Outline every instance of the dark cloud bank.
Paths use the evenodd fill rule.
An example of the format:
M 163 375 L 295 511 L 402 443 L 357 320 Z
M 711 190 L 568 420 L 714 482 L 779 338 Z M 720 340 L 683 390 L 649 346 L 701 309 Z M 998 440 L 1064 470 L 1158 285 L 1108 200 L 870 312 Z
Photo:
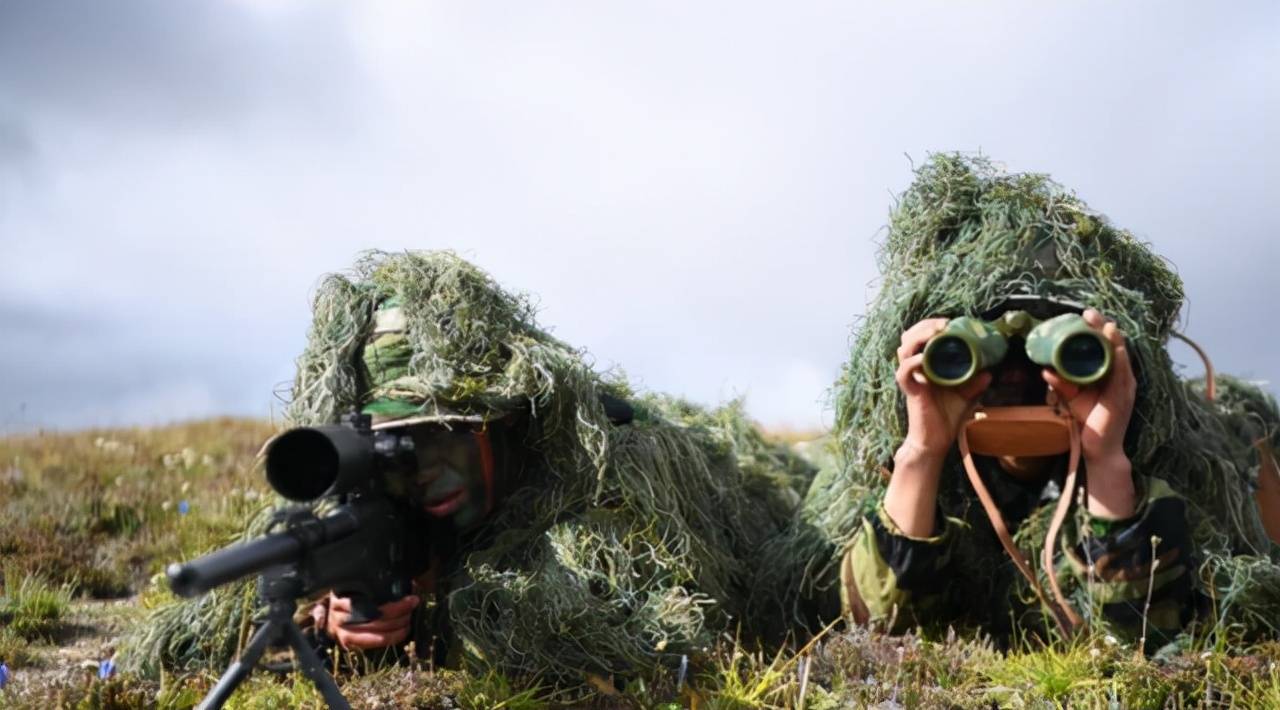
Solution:
M 597 8 L 531 23 L 424 10 L 393 35 L 422 51 L 387 54 L 414 66 L 384 66 L 361 52 L 360 6 L 302 2 L 264 13 L 241 1 L 0 2 L 0 431 L 150 422 L 224 412 L 266 416 L 306 332 L 306 287 L 366 246 L 414 245 L 472 250 L 507 284 L 547 294 L 548 324 L 655 387 L 707 397 L 750 390 L 747 377 L 805 387 L 834 375 L 872 268 L 870 241 L 908 175 L 902 152 L 983 148 L 1015 170 L 1045 170 L 1172 260 L 1188 283 L 1191 334 L 1208 346 L 1219 368 L 1262 379 L 1277 376 L 1280 332 L 1269 326 L 1271 307 L 1280 297 L 1274 200 L 1280 156 L 1280 73 L 1275 72 L 1280 11 L 1270 5 L 1174 12 L 1153 5 L 1077 10 L 1017 7 L 1018 32 L 1001 30 L 1002 11 L 938 11 L 887 19 L 880 10 L 834 19 L 805 15 L 789 22 L 737 6 L 624 19 Z M 153 187 L 171 174 L 145 165 L 174 146 L 192 152 L 208 194 L 143 196 L 116 211 L 134 180 Z M 75 181 L 100 170 L 126 184 L 97 196 Z M 386 124 L 404 132 L 378 136 L 379 116 L 404 105 L 421 112 Z M 64 284 L 58 264 L 83 248 L 91 262 Z M 806 412 L 822 392 L 814 387 L 792 409 Z M 330 204 L 353 203 L 332 226 Z M 148 250 L 185 261 L 157 265 Z M 292 250 L 319 252 L 304 263 Z

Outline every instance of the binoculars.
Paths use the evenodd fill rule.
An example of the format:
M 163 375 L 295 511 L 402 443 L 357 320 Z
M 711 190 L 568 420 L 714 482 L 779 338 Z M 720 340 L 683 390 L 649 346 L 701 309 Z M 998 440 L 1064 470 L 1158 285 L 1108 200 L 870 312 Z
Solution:
M 924 350 L 923 374 L 933 383 L 944 386 L 957 386 L 969 381 L 978 373 L 1001 362 L 1007 354 L 1009 338 L 1016 336 L 1024 337 L 1026 355 L 1031 361 L 1044 367 L 1052 367 L 1063 379 L 1078 385 L 1088 385 L 1106 377 L 1112 365 L 1112 347 L 1109 341 L 1089 326 L 1079 314 L 1069 313 L 1041 321 L 1024 311 L 1010 311 L 991 321 L 966 316 L 950 320 L 942 331 L 929 340 Z

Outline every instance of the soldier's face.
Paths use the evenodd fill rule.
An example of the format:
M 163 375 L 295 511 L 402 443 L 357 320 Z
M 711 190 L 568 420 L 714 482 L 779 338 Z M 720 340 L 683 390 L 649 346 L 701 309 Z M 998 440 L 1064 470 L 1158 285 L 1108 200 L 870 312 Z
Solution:
M 456 427 L 451 430 L 435 426 L 413 427 L 412 433 L 418 462 L 417 476 L 410 483 L 408 496 L 414 505 L 433 517 L 444 519 L 452 518 L 459 527 L 466 527 L 482 519 L 486 511 L 487 495 L 481 451 L 482 440 L 468 427 Z

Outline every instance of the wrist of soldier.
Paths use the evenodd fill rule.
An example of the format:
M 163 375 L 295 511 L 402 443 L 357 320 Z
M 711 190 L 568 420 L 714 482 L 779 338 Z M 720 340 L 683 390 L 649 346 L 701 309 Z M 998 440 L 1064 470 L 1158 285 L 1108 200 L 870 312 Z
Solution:
M 906 536 L 919 538 L 931 536 L 935 528 L 937 493 L 942 466 L 945 460 L 945 452 L 941 455 L 908 439 L 899 447 L 894 460 L 894 468 L 885 492 L 884 511 Z
M 1136 491 L 1133 481 L 1131 460 L 1120 450 L 1104 456 L 1098 455 L 1086 457 L 1087 487 L 1087 510 L 1090 516 L 1105 520 L 1121 520 L 1131 517 L 1137 508 Z
M 949 447 L 941 449 L 925 445 L 908 436 L 903 441 L 896 451 L 894 457 L 894 472 L 895 476 L 899 471 L 909 471 L 914 475 L 938 475 L 945 461 Z

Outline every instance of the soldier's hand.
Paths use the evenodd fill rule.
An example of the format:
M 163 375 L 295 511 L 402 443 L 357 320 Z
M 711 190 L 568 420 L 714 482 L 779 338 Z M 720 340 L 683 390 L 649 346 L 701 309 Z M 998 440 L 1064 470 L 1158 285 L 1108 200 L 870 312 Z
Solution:
M 1127 350 L 1125 337 L 1113 321 L 1106 318 L 1096 309 L 1086 309 L 1083 314 L 1086 323 L 1110 342 L 1113 352 L 1111 372 L 1104 380 L 1089 386 L 1082 387 L 1066 381 L 1050 368 L 1044 368 L 1042 376 L 1082 426 L 1081 445 L 1086 461 L 1123 457 L 1123 442 L 1136 399 L 1136 381 Z
M 984 370 L 967 383 L 954 387 L 943 387 L 930 382 L 922 371 L 924 356 L 922 351 L 929 340 L 949 322 L 947 318 L 929 318 L 916 323 L 902 334 L 897 354 L 899 365 L 896 375 L 897 384 L 906 397 L 908 421 L 908 430 L 905 445 L 916 448 L 922 453 L 940 459 L 945 456 L 956 439 L 965 414 L 992 382 L 992 374 Z
M 350 649 L 376 649 L 396 645 L 405 641 L 410 634 L 412 615 L 420 600 L 416 594 L 377 607 L 383 616 L 373 621 L 361 624 L 348 624 L 351 613 L 351 599 L 330 594 L 323 624 L 326 633 L 343 647 Z
M 1112 371 L 1103 381 L 1082 388 L 1064 380 L 1051 369 L 1044 369 L 1043 377 L 1061 402 L 1066 404 L 1072 415 L 1081 426 L 1081 448 L 1088 471 L 1087 508 L 1090 515 L 1110 519 L 1123 519 L 1133 515 L 1137 504 L 1137 497 L 1132 475 L 1132 466 L 1123 449 L 1125 433 L 1131 417 L 1136 397 L 1136 383 L 1124 335 L 1113 322 L 1094 309 L 1088 309 L 1082 314 L 1087 324 L 1110 341 L 1113 349 Z

